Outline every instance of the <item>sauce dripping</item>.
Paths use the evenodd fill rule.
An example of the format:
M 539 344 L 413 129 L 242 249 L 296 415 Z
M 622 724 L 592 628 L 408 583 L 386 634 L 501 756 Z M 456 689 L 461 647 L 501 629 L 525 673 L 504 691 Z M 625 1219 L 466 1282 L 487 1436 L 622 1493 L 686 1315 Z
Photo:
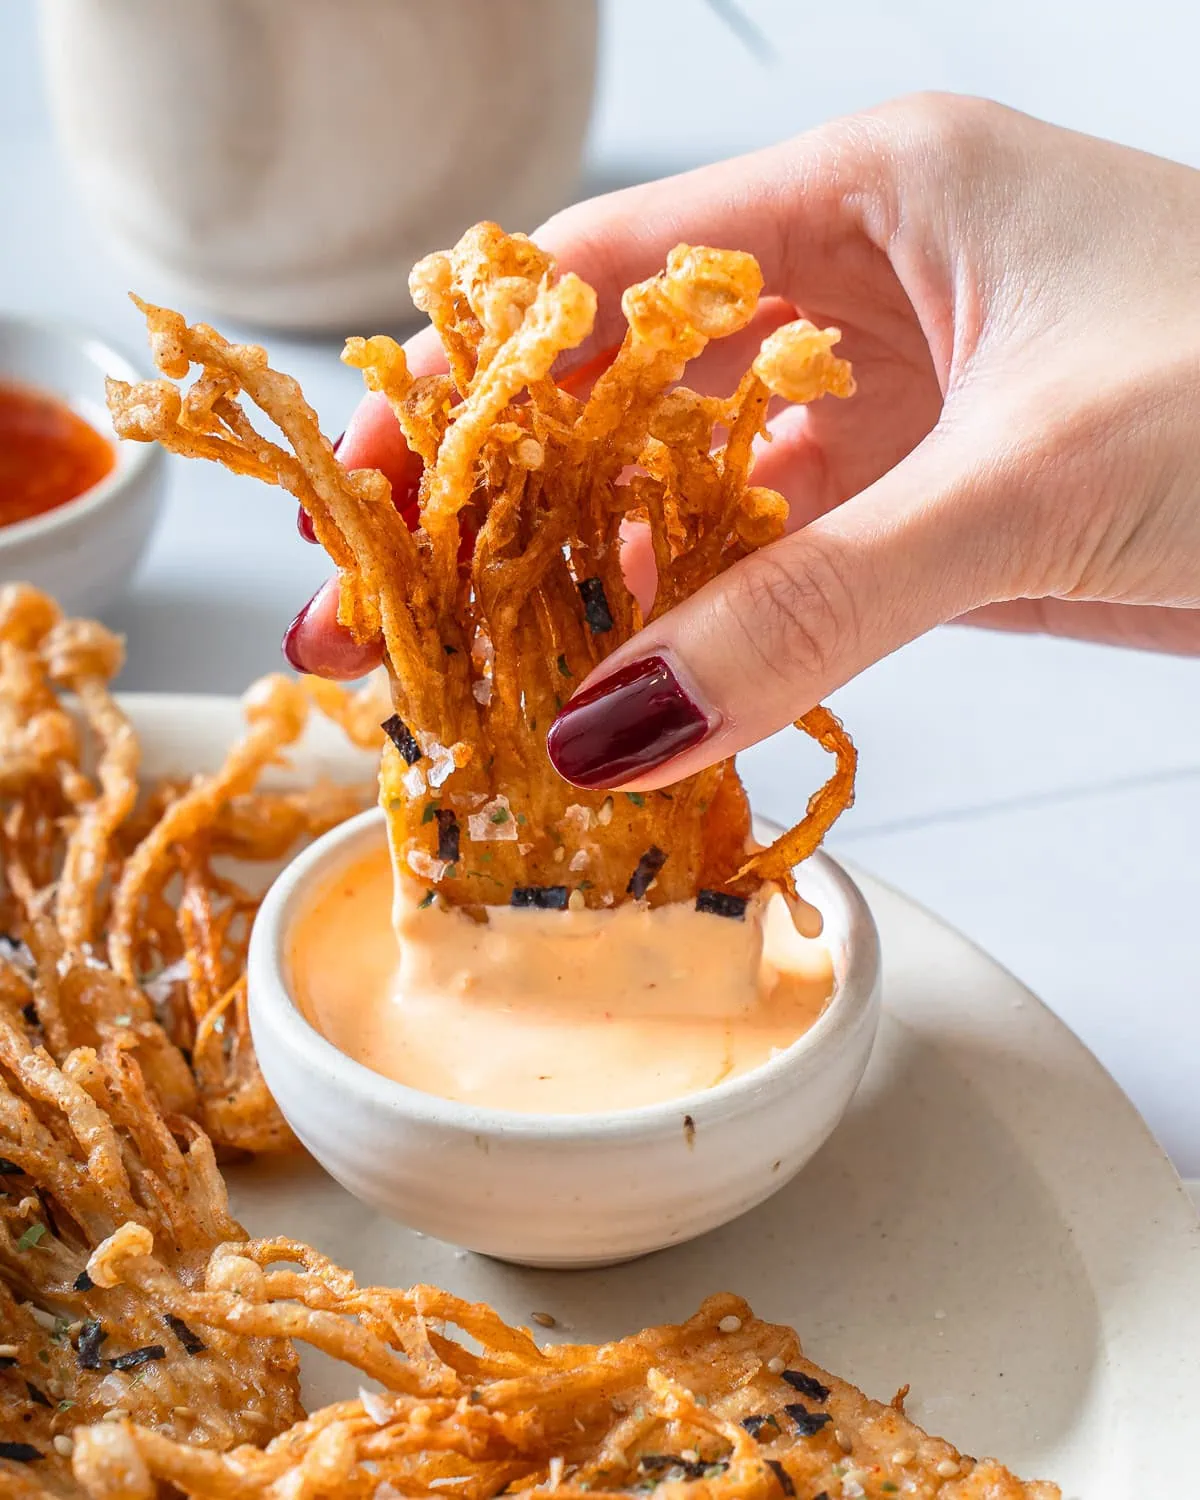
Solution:
M 40 516 L 83 494 L 106 476 L 115 464 L 115 446 L 59 398 L 43 391 L 0 381 L 0 527 Z

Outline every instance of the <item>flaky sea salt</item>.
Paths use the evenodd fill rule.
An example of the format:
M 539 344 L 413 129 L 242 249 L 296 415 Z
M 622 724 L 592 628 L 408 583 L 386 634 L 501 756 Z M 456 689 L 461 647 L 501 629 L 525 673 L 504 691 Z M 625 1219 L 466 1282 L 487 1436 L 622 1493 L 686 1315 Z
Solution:
M 409 798 L 414 800 L 424 795 L 426 788 L 426 781 L 424 773 L 419 765 L 413 765 L 401 776 L 401 782 Z
M 478 703 L 485 706 L 490 703 L 492 695 L 492 683 L 490 678 L 479 678 L 472 683 L 472 694 Z
M 427 776 L 429 786 L 435 789 L 441 787 L 455 769 L 455 761 L 452 752 L 431 735 L 418 732 L 417 736 L 424 758 L 429 761 Z
M 437 859 L 421 850 L 414 849 L 407 852 L 406 859 L 409 866 L 420 878 L 436 884 L 440 882 L 448 866 L 448 862 Z
M 580 804 L 570 804 L 565 810 L 559 824 L 560 829 L 565 828 L 579 834 L 587 833 L 592 825 L 592 814 L 589 808 Z
M 358 1392 L 359 1399 L 367 1415 L 380 1427 L 386 1425 L 391 1418 L 393 1413 L 391 1405 L 381 1393 L 369 1391 L 360 1386 Z
M 573 854 L 568 864 L 568 869 L 574 872 L 585 870 L 590 862 L 590 853 L 585 849 L 580 849 Z
M 163 1004 L 169 997 L 175 983 L 186 981 L 189 975 L 189 967 L 186 959 L 181 958 L 163 968 L 160 972 L 142 986 L 143 992 L 154 1004 Z
M 505 795 L 501 794 L 468 817 L 468 837 L 474 842 L 501 841 L 516 841 L 518 836 L 518 824 Z

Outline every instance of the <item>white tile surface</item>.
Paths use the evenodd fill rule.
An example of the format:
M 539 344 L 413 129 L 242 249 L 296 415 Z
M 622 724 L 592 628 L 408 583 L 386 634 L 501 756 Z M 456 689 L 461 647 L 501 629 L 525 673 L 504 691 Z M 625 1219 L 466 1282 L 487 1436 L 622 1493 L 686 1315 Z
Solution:
M 1113 1069 L 1185 1169 L 1200 1174 L 1200 979 L 1200 926 L 1195 919 L 1195 835 L 1200 826 L 1200 664 L 1063 644 L 947 631 L 907 649 L 848 687 L 837 700 L 863 751 L 859 803 L 840 831 L 837 846 L 955 921 L 1046 997 Z M 1194 75 L 1200 12 L 1179 0 L 1023 0 L 969 7 L 946 0 L 849 0 L 835 8 L 780 0 L 741 0 L 778 54 L 766 69 L 724 30 L 703 0 L 610 0 L 591 165 L 601 178 L 650 175 L 774 140 L 824 117 L 916 87 L 949 87 L 992 94 L 1064 122 L 1200 162 Z M 130 598 L 113 617 L 132 636 L 126 686 L 233 691 L 277 664 L 282 625 L 325 573 L 320 554 L 295 536 L 292 507 L 280 496 L 196 464 L 177 463 L 165 522 Z M 79 319 L 135 351 L 143 347 L 138 318 L 123 296 L 129 282 L 80 218 L 48 133 L 33 47 L 32 4 L 0 4 L 0 304 Z M 745 770 L 757 807 L 780 818 L 797 817 L 822 771 L 819 755 L 783 736 L 747 756 Z M 357 378 L 337 364 L 332 342 L 271 339 L 275 360 L 298 375 L 332 433 L 341 427 L 358 391 Z

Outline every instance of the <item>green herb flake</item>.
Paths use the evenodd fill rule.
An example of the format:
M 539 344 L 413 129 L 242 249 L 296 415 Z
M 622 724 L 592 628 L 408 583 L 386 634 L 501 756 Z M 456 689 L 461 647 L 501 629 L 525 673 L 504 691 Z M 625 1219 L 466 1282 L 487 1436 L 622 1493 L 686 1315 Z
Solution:
M 418 905 L 418 909 L 424 909 L 430 906 L 433 902 L 435 898 L 435 892 L 432 890 L 427 890 L 426 894 Z
M 640 808 L 645 806 L 645 798 L 644 794 L 636 792 L 628 792 L 624 794 L 631 803 Z
M 16 1245 L 17 1251 L 22 1252 L 30 1249 L 36 1246 L 47 1232 L 46 1226 L 40 1222 L 35 1222 L 26 1229 L 17 1240 Z
M 490 817 L 490 822 L 494 825 L 502 825 L 508 821 L 510 815 L 507 809 L 501 807 L 493 811 Z
M 49 1365 L 50 1361 L 50 1354 L 48 1350 L 44 1348 L 42 1348 L 37 1351 L 37 1359 L 44 1364 Z
M 422 815 L 422 824 L 427 824 L 433 820 L 438 809 L 438 804 L 435 802 L 430 802 L 425 805 Z
M 566 660 L 565 654 L 559 653 L 557 660 L 558 670 L 563 677 L 570 678 L 574 676 Z
M 521 826 L 525 826 L 527 822 L 527 818 L 524 813 L 520 813 L 517 817 L 518 824 Z
M 888 1493 L 898 1493 L 899 1487 L 890 1481 L 885 1481 L 880 1486 L 881 1492 Z
M 119 1027 L 125 1028 L 130 1026 L 132 1022 L 132 1016 L 129 1014 L 123 1014 L 114 1017 L 114 1024 Z
M 587 891 L 594 888 L 594 884 L 592 881 L 585 879 L 579 883 L 578 889 L 581 891 Z
M 70 1325 L 70 1320 L 60 1315 L 55 1317 L 54 1325 L 51 1336 L 54 1343 L 61 1343 L 67 1338 Z
M 76 1403 L 70 1399 L 59 1400 L 57 1409 L 62 1413 L 74 1407 Z

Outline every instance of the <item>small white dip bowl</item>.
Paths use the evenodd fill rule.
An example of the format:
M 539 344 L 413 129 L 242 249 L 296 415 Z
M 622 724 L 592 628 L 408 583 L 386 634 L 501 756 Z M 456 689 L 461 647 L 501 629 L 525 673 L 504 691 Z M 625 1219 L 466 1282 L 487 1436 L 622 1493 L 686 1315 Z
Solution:
M 97 614 L 125 590 L 157 523 L 165 485 L 165 454 L 156 444 L 120 443 L 113 433 L 105 402 L 104 381 L 110 375 L 130 382 L 144 378 L 122 355 L 85 330 L 45 319 L 0 314 L 0 382 L 35 388 L 58 397 L 114 444 L 114 466 L 98 484 L 71 500 L 37 517 L 0 527 L 0 583 L 25 581 L 53 595 L 69 614 Z
M 630 1110 L 566 1116 L 480 1108 L 426 1094 L 375 1073 L 341 1053 L 312 1027 L 290 997 L 287 984 L 289 931 L 319 889 L 343 868 L 379 848 L 385 837 L 383 813 L 373 809 L 336 828 L 305 850 L 282 872 L 263 901 L 252 933 L 248 962 L 250 1020 L 255 1046 L 267 1084 L 296 1135 L 323 1167 L 354 1196 L 417 1231 L 497 1258 L 540 1267 L 584 1267 L 615 1263 L 694 1238 L 743 1214 L 778 1190 L 806 1163 L 834 1130 L 862 1076 L 876 1032 L 880 992 L 879 944 L 875 925 L 860 890 L 830 857 L 818 853 L 798 870 L 798 888 L 822 912 L 835 974 L 835 992 L 821 1017 L 793 1045 L 755 1070 L 694 1094 Z

